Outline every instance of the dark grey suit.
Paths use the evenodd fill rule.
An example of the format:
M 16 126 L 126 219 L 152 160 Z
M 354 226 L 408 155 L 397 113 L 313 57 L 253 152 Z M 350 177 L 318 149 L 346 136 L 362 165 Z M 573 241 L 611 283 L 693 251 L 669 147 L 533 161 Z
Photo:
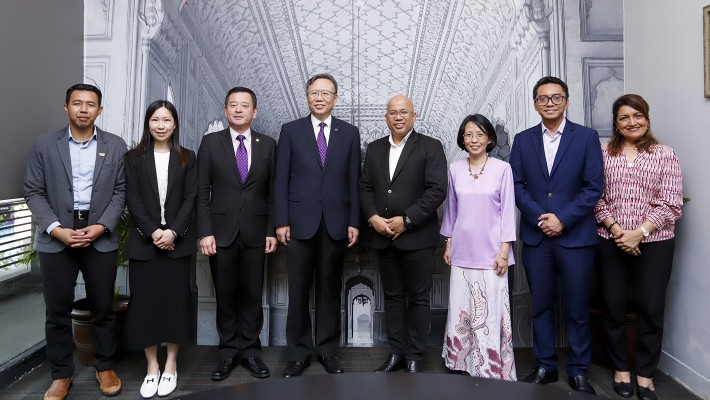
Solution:
M 97 150 L 88 220 L 82 221 L 74 220 L 74 205 L 72 172 L 68 127 L 43 136 L 36 141 L 28 161 L 24 185 L 25 199 L 37 224 L 34 247 L 38 252 L 43 274 L 47 320 L 45 326 L 47 345 L 47 356 L 51 366 L 53 380 L 73 376 L 74 368 L 72 356 L 72 335 L 70 315 L 74 299 L 74 288 L 78 272 L 82 271 L 91 308 L 95 343 L 95 366 L 98 371 L 113 370 L 112 356 L 115 348 L 113 328 L 115 318 L 112 307 L 114 282 L 116 275 L 116 251 L 118 247 L 118 238 L 115 232 L 119 218 L 125 207 L 125 185 L 123 156 L 127 148 L 124 140 L 117 136 L 97 128 Z M 57 220 L 65 228 L 79 228 L 95 224 L 102 224 L 110 230 L 96 239 L 87 248 L 68 248 L 65 244 L 46 233 L 46 229 Z

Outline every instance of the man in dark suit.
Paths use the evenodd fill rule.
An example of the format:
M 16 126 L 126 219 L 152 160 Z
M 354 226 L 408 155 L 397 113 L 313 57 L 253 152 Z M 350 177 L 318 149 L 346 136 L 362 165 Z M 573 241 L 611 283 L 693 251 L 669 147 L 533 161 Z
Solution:
M 266 254 L 274 251 L 276 247 L 272 217 L 273 204 L 272 187 L 276 143 L 274 139 L 251 130 L 250 126 L 257 113 L 257 100 L 254 91 L 243 87 L 235 87 L 228 92 L 225 99 L 225 113 L 229 123 L 229 129 L 207 135 L 203 138 L 198 154 L 197 226 L 200 251 L 209 258 L 216 295 L 220 361 L 212 372 L 212 381 L 228 378 L 240 355 L 242 364 L 258 379 L 270 376 L 269 369 L 260 358 L 261 346 L 259 336 L 263 319 L 262 300 L 263 271 Z
M 587 371 L 591 361 L 590 340 L 590 318 L 588 306 L 589 287 L 597 238 L 593 209 L 601 195 L 604 181 L 600 142 L 596 131 L 567 120 L 563 114 L 568 106 L 569 90 L 563 80 L 553 77 L 544 77 L 537 82 L 533 90 L 535 108 L 542 118 L 542 123 L 519 133 L 515 136 L 510 158 L 514 179 L 516 203 L 521 212 L 520 237 L 523 243 L 522 257 L 532 297 L 533 312 L 534 346 L 538 366 L 524 380 L 531 383 L 543 384 L 558 381 L 555 332 L 555 305 L 558 291 L 561 287 L 570 352 L 567 367 L 570 386 L 575 390 L 594 394 L 587 377 Z
M 358 194 L 358 181 L 360 169 L 360 139 L 357 127 L 330 115 L 337 99 L 337 82 L 330 74 L 320 74 L 309 78 L 306 87 L 306 97 L 311 114 L 307 117 L 284 124 L 281 131 L 277 153 L 275 183 L 275 223 L 278 241 L 287 246 L 289 303 L 286 330 L 289 362 L 284 372 L 283 377 L 299 377 L 308 365 L 314 347 L 327 373 L 342 373 L 343 369 L 337 356 L 341 331 L 341 305 L 342 273 L 346 249 L 353 246 L 358 239 L 360 219 Z M 310 290 L 315 278 L 315 343 L 313 343 L 309 304 Z
M 421 360 L 424 356 L 425 338 L 429 328 L 429 311 L 434 252 L 439 238 L 437 209 L 445 199 L 447 191 L 447 164 L 442 145 L 438 140 L 419 133 L 413 129 L 416 118 L 412 101 L 404 96 L 395 96 L 387 103 L 386 122 L 391 132 L 389 136 L 378 139 L 368 145 L 360 183 L 362 209 L 374 231 L 373 246 L 376 250 L 385 299 L 385 317 L 388 337 L 392 352 L 376 372 L 391 372 L 406 366 L 407 372 L 421 372 Z
M 44 295 L 46 306 L 46 352 L 51 368 L 53 382 L 44 399 L 65 399 L 73 378 L 72 331 L 70 316 L 74 299 L 74 289 L 78 272 L 82 272 L 91 309 L 94 339 L 96 378 L 104 395 L 113 396 L 121 392 L 121 381 L 115 373 L 113 356 L 116 346 L 114 331 L 113 290 L 116 277 L 118 238 L 115 232 L 119 218 L 125 207 L 125 185 L 123 156 L 127 149 L 124 139 L 95 127 L 95 121 L 102 111 L 100 90 L 93 85 L 77 84 L 67 90 L 64 108 L 69 118 L 69 126 L 41 137 L 36 141 L 28 162 L 24 185 L 25 199 L 37 225 L 34 243 L 42 267 Z

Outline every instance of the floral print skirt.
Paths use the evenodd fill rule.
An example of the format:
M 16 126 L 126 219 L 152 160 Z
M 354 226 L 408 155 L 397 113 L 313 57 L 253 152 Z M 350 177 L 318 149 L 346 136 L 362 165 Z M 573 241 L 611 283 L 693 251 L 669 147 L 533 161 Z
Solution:
M 448 313 L 444 343 L 442 353 L 447 368 L 457 371 L 466 371 L 470 376 L 516 381 L 516 374 L 512 342 L 512 334 L 507 273 L 498 277 L 493 270 L 463 268 L 451 265 L 451 269 Z

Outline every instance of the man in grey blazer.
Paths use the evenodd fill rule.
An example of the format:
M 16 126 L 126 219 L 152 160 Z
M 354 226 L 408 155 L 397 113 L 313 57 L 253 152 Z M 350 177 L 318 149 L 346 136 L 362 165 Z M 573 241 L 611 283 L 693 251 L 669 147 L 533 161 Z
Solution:
M 115 373 L 113 355 L 115 349 L 113 299 L 118 243 L 116 229 L 119 218 L 125 208 L 124 157 L 127 147 L 122 138 L 97 128 L 94 123 L 102 111 L 100 90 L 93 85 L 77 84 L 67 90 L 64 108 L 69 118 L 68 126 L 40 137 L 36 142 L 28 160 L 24 185 L 25 199 L 37 225 L 33 247 L 38 253 L 43 276 L 43 285 L 46 308 L 46 353 L 51 368 L 52 384 L 43 399 L 65 399 L 75 371 L 72 354 L 72 330 L 70 316 L 74 299 L 74 289 L 78 272 L 82 272 L 91 309 L 94 338 L 96 377 L 103 395 L 114 396 L 121 392 L 121 381 Z

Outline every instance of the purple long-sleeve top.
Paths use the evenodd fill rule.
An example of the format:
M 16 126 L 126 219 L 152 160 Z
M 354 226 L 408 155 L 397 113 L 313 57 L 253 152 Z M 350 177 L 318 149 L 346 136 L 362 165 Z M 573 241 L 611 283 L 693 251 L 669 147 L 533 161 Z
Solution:
M 476 180 L 468 172 L 468 159 L 457 160 L 450 165 L 448 193 L 440 234 L 451 238 L 451 264 L 460 267 L 478 269 L 494 269 L 494 260 L 503 242 L 512 242 L 516 241 L 516 214 L 512 171 L 509 163 L 489 157 L 483 173 Z M 515 264 L 512 243 L 507 254 L 509 266 Z

